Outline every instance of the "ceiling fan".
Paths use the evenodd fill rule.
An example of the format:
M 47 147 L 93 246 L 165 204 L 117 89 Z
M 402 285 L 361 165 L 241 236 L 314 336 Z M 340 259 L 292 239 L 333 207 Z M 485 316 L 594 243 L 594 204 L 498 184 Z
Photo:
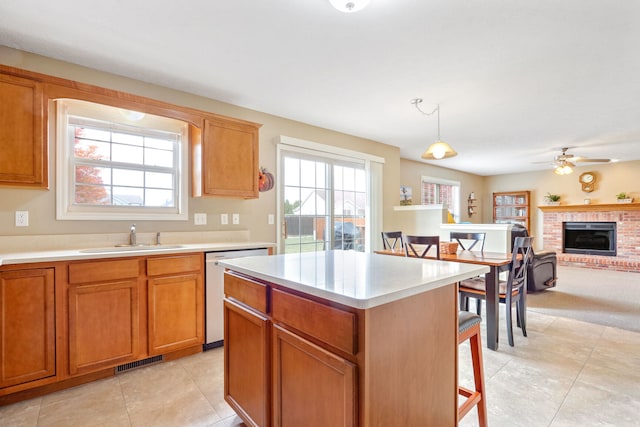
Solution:
M 610 159 L 605 159 L 589 158 L 578 156 L 571 154 L 567 153 L 569 147 L 562 147 L 560 155 L 555 155 L 553 163 L 557 166 L 554 170 L 555 174 L 564 175 L 569 174 L 573 172 L 573 168 L 577 165 L 574 163 L 607 163 L 613 161 Z M 545 161 L 540 163 L 546 163 Z

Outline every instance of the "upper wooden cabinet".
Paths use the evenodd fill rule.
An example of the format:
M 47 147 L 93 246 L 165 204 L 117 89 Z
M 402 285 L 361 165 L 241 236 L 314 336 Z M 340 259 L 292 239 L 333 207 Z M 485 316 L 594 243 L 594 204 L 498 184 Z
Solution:
M 258 198 L 258 177 L 259 131 L 260 125 L 254 123 L 230 119 L 208 117 L 204 121 L 204 127 L 199 138 L 192 138 L 193 151 L 192 162 L 193 184 L 193 197 L 210 196 L 218 196 L 240 198 Z
M 42 84 L 34 80 L 17 77 L 7 74 L 0 73 L 0 153 L 0 185 L 21 186 L 48 188 L 48 162 L 46 138 L 46 110 L 43 105 L 43 91 Z
M 493 223 L 510 223 L 524 225 L 529 231 L 530 217 L 530 191 L 514 191 L 512 192 L 499 192 L 493 193 Z

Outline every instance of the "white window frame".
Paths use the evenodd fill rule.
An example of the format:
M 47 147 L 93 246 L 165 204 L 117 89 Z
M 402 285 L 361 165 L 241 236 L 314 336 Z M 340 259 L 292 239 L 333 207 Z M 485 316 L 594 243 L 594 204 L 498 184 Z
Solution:
M 56 220 L 165 220 L 188 221 L 188 123 L 179 120 L 144 114 L 142 120 L 139 114 L 131 114 L 127 110 L 91 102 L 68 99 L 55 99 L 56 124 Z M 176 194 L 176 206 L 171 208 L 135 206 L 101 206 L 73 204 L 74 194 L 75 174 L 71 158 L 74 154 L 73 144 L 68 135 L 68 116 L 72 114 L 125 125 L 168 131 L 181 134 L 175 169 L 177 181 L 174 190 Z
M 296 152 L 308 154 L 314 156 L 324 157 L 358 163 L 364 163 L 367 180 L 367 197 L 365 217 L 365 228 L 368 232 L 365 238 L 365 252 L 372 252 L 382 229 L 382 176 L 385 159 L 378 156 L 338 147 L 281 135 L 277 142 L 277 175 L 281 176 L 282 166 L 281 162 L 282 156 L 282 151 Z M 284 186 L 283 180 L 279 180 L 277 195 L 277 217 L 281 219 L 277 225 L 277 246 L 279 251 L 283 249 L 283 214 L 282 210 Z
M 461 202 L 460 197 L 461 185 L 460 181 L 448 180 L 446 179 L 428 176 L 421 176 L 421 204 L 425 197 L 424 192 L 424 182 L 428 183 L 440 185 L 448 185 L 453 186 L 458 188 L 458 199 L 454 201 L 454 206 L 449 206 L 443 203 L 439 200 L 436 201 L 436 204 L 443 204 L 444 207 L 449 210 L 453 216 L 455 221 L 459 223 L 461 216 Z

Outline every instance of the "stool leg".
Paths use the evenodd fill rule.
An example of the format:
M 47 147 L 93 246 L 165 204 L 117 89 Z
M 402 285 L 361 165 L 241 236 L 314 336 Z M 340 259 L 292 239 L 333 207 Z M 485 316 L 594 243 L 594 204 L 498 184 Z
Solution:
M 480 328 L 478 324 L 475 328 L 477 328 L 474 335 L 470 337 L 470 343 L 473 365 L 475 387 L 476 391 L 481 394 L 481 398 L 477 405 L 477 409 L 480 427 L 487 427 L 487 421 L 486 398 L 486 392 L 484 386 L 484 375 L 481 338 L 480 337 Z

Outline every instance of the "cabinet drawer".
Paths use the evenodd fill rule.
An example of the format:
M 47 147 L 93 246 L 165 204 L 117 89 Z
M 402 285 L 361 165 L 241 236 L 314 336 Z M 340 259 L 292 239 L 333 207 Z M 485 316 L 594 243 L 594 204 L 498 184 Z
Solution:
M 224 291 L 226 296 L 241 302 L 263 313 L 268 313 L 267 306 L 267 289 L 266 285 L 243 278 L 237 276 L 231 273 L 225 272 L 224 279 Z
M 202 270 L 202 255 L 196 254 L 191 254 L 189 255 L 169 256 L 154 258 L 149 258 L 147 261 L 147 272 L 148 276 L 155 276 L 180 273 L 198 271 Z
M 140 274 L 140 261 L 137 259 L 123 259 L 121 260 L 97 261 L 82 263 L 73 263 L 69 265 L 69 275 L 68 280 L 70 284 L 76 284 L 102 282 L 131 278 L 137 278 Z
M 357 354 L 357 334 L 356 315 L 352 313 L 277 290 L 272 289 L 272 315 L 275 322 L 286 324 L 300 331 L 316 338 L 336 348 L 353 355 Z

